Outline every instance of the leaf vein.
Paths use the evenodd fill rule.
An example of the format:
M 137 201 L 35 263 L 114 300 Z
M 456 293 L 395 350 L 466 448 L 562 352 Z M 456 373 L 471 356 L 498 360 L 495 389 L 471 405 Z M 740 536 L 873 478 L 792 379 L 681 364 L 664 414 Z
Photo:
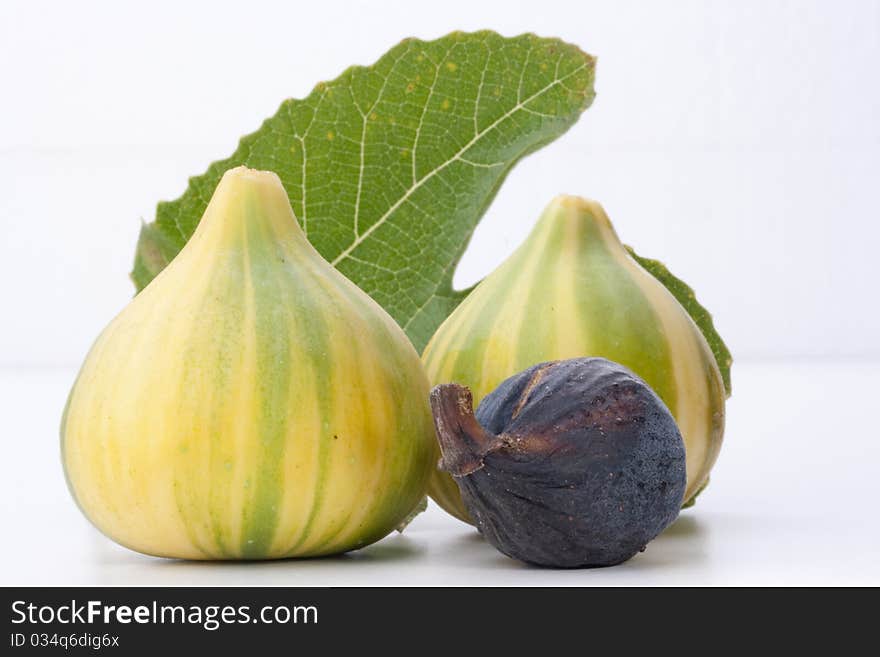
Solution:
M 335 266 L 343 260 L 371 234 L 377 229 L 414 193 L 426 182 L 458 160 L 485 135 L 521 109 L 523 105 L 545 93 L 553 87 L 586 68 L 586 62 L 571 71 L 562 78 L 558 78 L 533 94 L 523 101 L 518 102 L 513 108 L 497 119 L 474 137 L 450 158 L 411 185 L 403 195 L 374 223 L 330 262 Z

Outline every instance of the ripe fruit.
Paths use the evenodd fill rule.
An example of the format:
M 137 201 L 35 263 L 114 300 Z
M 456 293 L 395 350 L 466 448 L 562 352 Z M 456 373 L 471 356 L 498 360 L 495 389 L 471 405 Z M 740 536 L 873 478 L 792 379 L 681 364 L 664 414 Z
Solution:
M 426 376 L 416 353 L 399 327 L 378 305 L 319 256 L 298 225 L 277 175 L 239 167 L 225 173 L 192 239 L 171 264 L 110 323 L 92 347 L 70 395 L 62 423 L 63 462 L 70 488 L 85 515 L 105 534 L 129 548 L 153 555 L 194 559 L 258 559 L 338 553 L 368 545 L 389 533 L 422 498 L 435 455 Z
M 662 399 L 675 418 L 686 444 L 688 483 L 684 501 L 690 501 L 705 484 L 720 449 L 724 424 L 725 392 L 719 368 L 705 339 L 686 311 L 667 289 L 628 254 L 598 202 L 562 195 L 549 204 L 529 238 L 505 262 L 481 282 L 439 328 L 422 354 L 431 384 L 454 382 L 469 387 L 476 403 L 508 377 L 543 361 L 590 356 L 598 356 L 620 363 L 642 378 Z M 445 473 L 435 470 L 429 486 L 430 495 L 448 512 L 466 521 L 470 520 L 453 480 Z
M 686 484 L 684 444 L 674 419 L 657 395 L 640 379 L 621 366 L 601 358 L 585 358 L 539 364 L 508 379 L 482 400 L 474 417 L 470 392 L 462 386 L 447 383 L 434 388 L 431 397 L 436 427 L 443 455 L 441 467 L 452 475 L 461 492 L 464 504 L 485 538 L 506 555 L 533 564 L 556 567 L 609 566 L 625 561 L 641 550 L 678 516 Z

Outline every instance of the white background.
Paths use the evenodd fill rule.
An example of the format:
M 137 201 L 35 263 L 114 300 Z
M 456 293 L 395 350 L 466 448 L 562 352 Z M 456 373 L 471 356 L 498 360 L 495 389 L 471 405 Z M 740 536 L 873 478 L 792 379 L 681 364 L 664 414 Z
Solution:
M 551 197 L 562 192 L 592 197 L 603 203 L 623 238 L 646 255 L 661 259 L 696 289 L 737 357 L 880 356 L 880 311 L 871 292 L 878 281 L 880 154 L 880 3 L 875 0 L 791 1 L 552 2 L 333 2 L 55 2 L 3 2 L 0 11 L 0 117 L 0 281 L 4 314 L 0 327 L 0 364 L 77 365 L 97 333 L 133 294 L 128 278 L 140 221 L 152 220 L 157 200 L 179 197 L 188 178 L 233 151 L 240 136 L 256 129 L 287 97 L 304 97 L 318 81 L 336 77 L 348 64 L 369 64 L 404 36 L 438 37 L 454 29 L 494 28 L 507 36 L 529 31 L 572 41 L 598 57 L 595 103 L 567 135 L 515 168 L 477 232 L 457 278 L 462 285 L 479 279 L 511 252 Z
M 455 278 L 462 286 L 478 280 L 511 253 L 549 199 L 563 191 L 602 201 L 622 237 L 644 255 L 660 259 L 695 288 L 737 359 L 727 443 L 701 512 L 703 534 L 717 527 L 709 554 L 711 578 L 696 581 L 775 581 L 734 577 L 724 559 L 725 508 L 744 520 L 734 554 L 772 555 L 793 581 L 859 581 L 860 575 L 880 583 L 880 572 L 868 552 L 880 537 L 876 519 L 877 429 L 869 413 L 880 368 L 878 282 L 880 158 L 880 1 L 634 1 L 374 2 L 22 2 L 6 0 L 0 6 L 0 418 L 3 446 L 2 509 L 23 524 L 49 509 L 81 536 L 79 557 L 59 566 L 71 581 L 98 581 L 76 565 L 95 556 L 92 535 L 66 497 L 55 453 L 57 422 L 66 389 L 93 338 L 134 293 L 128 277 L 140 222 L 152 220 L 156 201 L 180 196 L 189 177 L 228 153 L 287 97 L 304 97 L 319 80 L 332 79 L 350 64 L 369 64 L 406 35 L 432 39 L 455 29 L 493 28 L 507 36 L 529 31 L 570 40 L 598 57 L 595 103 L 566 136 L 517 165 L 482 222 Z M 832 545 L 844 536 L 849 571 L 799 568 L 784 543 Z M 764 546 L 761 534 L 804 513 L 803 531 Z M 860 521 L 819 539 L 809 532 L 821 515 L 842 523 L 848 512 Z M 465 529 L 435 512 L 413 525 L 413 536 L 434 526 Z M 32 570 L 15 569 L 15 581 L 28 581 Z M 828 547 L 821 555 L 829 565 L 836 551 Z

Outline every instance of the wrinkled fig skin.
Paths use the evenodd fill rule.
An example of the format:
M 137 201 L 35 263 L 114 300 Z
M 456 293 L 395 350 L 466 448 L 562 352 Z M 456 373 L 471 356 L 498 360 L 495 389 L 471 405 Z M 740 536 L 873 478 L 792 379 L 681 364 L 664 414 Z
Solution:
M 616 565 L 636 555 L 677 517 L 686 487 L 684 443 L 672 415 L 651 388 L 623 366 L 598 357 L 541 363 L 507 379 L 483 400 L 474 417 L 470 390 L 455 384 L 438 385 L 432 390 L 431 401 L 442 455 L 440 467 L 454 475 L 466 506 L 485 538 L 503 553 L 527 563 L 553 567 L 591 567 Z

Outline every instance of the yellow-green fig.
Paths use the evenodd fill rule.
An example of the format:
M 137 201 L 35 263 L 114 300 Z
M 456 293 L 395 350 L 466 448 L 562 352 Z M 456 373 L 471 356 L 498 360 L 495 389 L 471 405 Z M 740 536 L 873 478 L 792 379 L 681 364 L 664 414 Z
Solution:
M 507 378 L 541 362 L 590 356 L 601 357 L 624 365 L 648 383 L 668 407 L 677 422 L 686 446 L 687 486 L 684 499 L 690 502 L 706 483 L 722 442 L 726 393 L 719 367 L 706 339 L 679 301 L 634 259 L 620 241 L 600 204 L 579 197 L 559 196 L 547 207 L 530 236 L 509 258 L 479 284 L 439 328 L 422 353 L 431 384 L 456 383 L 470 388 L 475 405 Z M 467 522 L 471 522 L 454 481 L 446 472 L 434 470 L 428 492 L 446 511 Z
M 278 176 L 241 167 L 224 174 L 193 237 L 172 263 L 112 321 L 95 342 L 72 389 L 62 422 L 62 459 L 70 489 L 83 512 L 99 530 L 126 547 L 152 555 L 192 559 L 264 559 L 339 553 L 375 542 L 396 527 L 423 498 L 436 450 L 428 400 L 428 381 L 416 351 L 390 316 L 314 251 L 298 225 Z

